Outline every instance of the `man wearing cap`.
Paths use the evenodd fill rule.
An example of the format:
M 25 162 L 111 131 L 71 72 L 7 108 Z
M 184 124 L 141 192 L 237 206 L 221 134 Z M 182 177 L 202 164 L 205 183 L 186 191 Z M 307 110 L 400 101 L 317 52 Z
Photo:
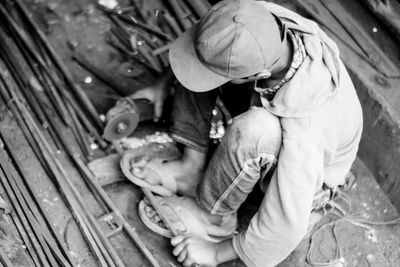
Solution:
M 182 87 L 176 90 L 171 132 L 176 141 L 184 145 L 182 160 L 166 163 L 164 167 L 175 173 L 179 194 L 196 197 L 183 199 L 184 205 L 192 209 L 210 235 L 228 234 L 234 230 L 235 216 L 238 209 L 256 185 L 262 189 L 265 195 L 257 213 L 252 218 L 247 229 L 231 238 L 219 243 L 213 243 L 194 236 L 177 236 L 170 241 L 175 247 L 173 253 L 184 266 L 196 265 L 211 266 L 239 257 L 247 266 L 274 266 L 286 258 L 306 234 L 315 194 L 323 188 L 335 188 L 344 183 L 345 177 L 355 159 L 362 130 L 362 113 L 359 101 L 347 71 L 340 58 L 337 46 L 315 23 L 275 4 L 245 0 L 225 0 L 213 6 L 200 22 L 181 36 L 174 42 L 169 54 L 172 71 Z M 206 157 L 210 120 L 219 87 L 230 83 L 251 86 L 257 97 L 252 99 L 255 106 L 235 117 L 221 143 L 206 167 Z M 143 91 L 158 103 L 162 98 L 161 85 Z

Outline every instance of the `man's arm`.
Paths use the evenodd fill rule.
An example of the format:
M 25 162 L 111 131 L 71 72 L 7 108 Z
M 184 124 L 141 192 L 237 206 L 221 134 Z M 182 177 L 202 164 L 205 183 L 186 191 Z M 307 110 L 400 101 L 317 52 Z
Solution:
M 234 249 L 240 258 L 244 261 L 247 266 L 274 266 L 286 258 L 290 253 L 299 243 L 306 233 L 314 194 L 318 188 L 322 187 L 323 180 L 324 156 L 323 149 L 319 146 L 310 142 L 299 140 L 292 140 L 284 139 L 280 153 L 277 168 L 268 187 L 264 198 L 259 210 L 252 219 L 247 230 L 234 237 L 233 242 Z

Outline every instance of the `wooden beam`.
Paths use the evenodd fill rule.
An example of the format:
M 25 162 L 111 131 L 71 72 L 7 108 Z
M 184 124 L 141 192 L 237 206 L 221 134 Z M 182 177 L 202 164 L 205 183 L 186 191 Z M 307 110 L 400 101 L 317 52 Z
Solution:
M 400 3 L 396 0 L 362 0 L 371 10 L 393 33 L 395 38 L 400 42 Z
M 320 1 L 331 13 L 343 27 L 351 36 L 361 49 L 367 56 L 372 65 L 376 66 L 376 67 L 385 77 L 390 78 L 400 78 L 400 71 L 398 66 L 396 66 L 389 56 L 384 53 L 384 52 L 363 28 L 354 20 L 353 15 L 340 4 L 336 1 Z

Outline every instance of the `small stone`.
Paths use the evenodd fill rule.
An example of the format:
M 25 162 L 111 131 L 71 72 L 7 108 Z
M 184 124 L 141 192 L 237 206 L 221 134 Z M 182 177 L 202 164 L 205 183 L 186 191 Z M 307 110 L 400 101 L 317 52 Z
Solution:
M 71 17 L 69 15 L 65 15 L 64 17 L 64 21 L 67 23 L 71 22 Z
M 68 47 L 72 50 L 73 50 L 78 47 L 79 44 L 78 41 L 74 40 L 68 40 L 67 43 Z
M 376 231 L 373 229 L 371 229 L 365 232 L 365 234 L 366 238 L 370 240 L 374 243 L 377 243 L 378 241 L 377 234 L 376 236 Z
M 373 27 L 372 30 L 374 33 L 378 32 L 378 29 L 375 27 Z
M 88 84 L 92 83 L 93 80 L 91 76 L 87 76 L 86 78 L 85 76 L 84 83 Z
M 90 145 L 90 149 L 93 150 L 94 150 L 98 149 L 98 145 L 94 143 L 91 143 Z
M 375 257 L 374 255 L 370 254 L 369 253 L 366 257 L 366 260 L 370 263 L 372 263 L 374 261 Z
M 90 3 L 87 7 L 87 11 L 86 9 L 87 14 L 94 14 L 94 13 L 96 9 L 95 5 L 91 4 Z
M 116 8 L 118 5 L 118 1 L 114 0 L 99 0 L 98 3 L 103 6 L 107 8 L 112 9 Z
M 53 11 L 57 8 L 58 4 L 56 3 L 48 3 L 47 6 L 49 9 Z

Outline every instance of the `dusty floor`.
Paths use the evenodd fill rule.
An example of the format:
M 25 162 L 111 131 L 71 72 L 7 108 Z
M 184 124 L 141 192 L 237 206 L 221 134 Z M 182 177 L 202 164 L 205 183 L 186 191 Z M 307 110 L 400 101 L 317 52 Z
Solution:
M 106 34 L 109 28 L 109 23 L 89 0 L 25 0 L 30 6 L 35 18 L 48 35 L 50 40 L 72 71 L 77 82 L 81 84 L 98 109 L 103 113 L 114 104 L 116 97 L 115 92 L 78 65 L 71 58 L 71 47 L 87 56 L 94 64 L 106 67 L 118 80 L 127 79 L 114 70 L 126 60 L 116 51 L 105 44 Z M 13 154 L 21 166 L 22 171 L 30 177 L 29 183 L 42 201 L 48 213 L 52 215 L 54 224 L 64 237 L 77 264 L 81 266 L 97 266 L 78 230 L 77 226 L 54 186 L 45 175 L 12 118 L 6 115 L 0 124 L 7 134 L 6 138 L 12 145 Z M 400 226 L 374 226 L 372 231 L 343 222 L 338 225 L 337 230 L 343 257 L 348 266 L 400 266 Z M 358 179 L 350 191 L 354 211 L 364 218 L 370 220 L 389 220 L 400 216 L 380 190 L 374 179 L 362 162 L 356 160 L 353 169 Z M 126 182 L 120 182 L 106 187 L 106 190 L 155 255 L 164 266 L 179 266 L 170 254 L 171 248 L 167 239 L 155 235 L 146 229 L 137 216 L 136 207 L 141 195 L 136 187 Z M 0 227 L 4 230 L 4 235 L 0 234 L 1 246 L 12 259 L 15 266 L 34 266 L 26 255 L 8 216 L 4 215 L 0 217 Z M 127 266 L 149 266 L 133 245 L 128 242 L 124 236 L 119 236 L 112 240 Z M 323 233 L 323 241 L 318 245 L 319 249 L 314 252 L 314 259 L 327 262 L 334 254 L 334 244 L 328 230 Z M 309 244 L 305 239 L 298 247 L 280 266 L 310 266 L 304 261 Z M 100 215 L 101 211 L 94 203 L 93 198 L 71 166 L 66 163 L 71 173 L 71 178 L 85 197 L 96 215 Z M 137 88 L 151 81 L 153 76 L 145 71 L 146 75 L 139 80 L 126 80 L 126 88 Z M 243 266 L 239 261 L 224 264 L 224 266 Z M 61 153 L 60 158 L 65 159 L 65 155 Z

